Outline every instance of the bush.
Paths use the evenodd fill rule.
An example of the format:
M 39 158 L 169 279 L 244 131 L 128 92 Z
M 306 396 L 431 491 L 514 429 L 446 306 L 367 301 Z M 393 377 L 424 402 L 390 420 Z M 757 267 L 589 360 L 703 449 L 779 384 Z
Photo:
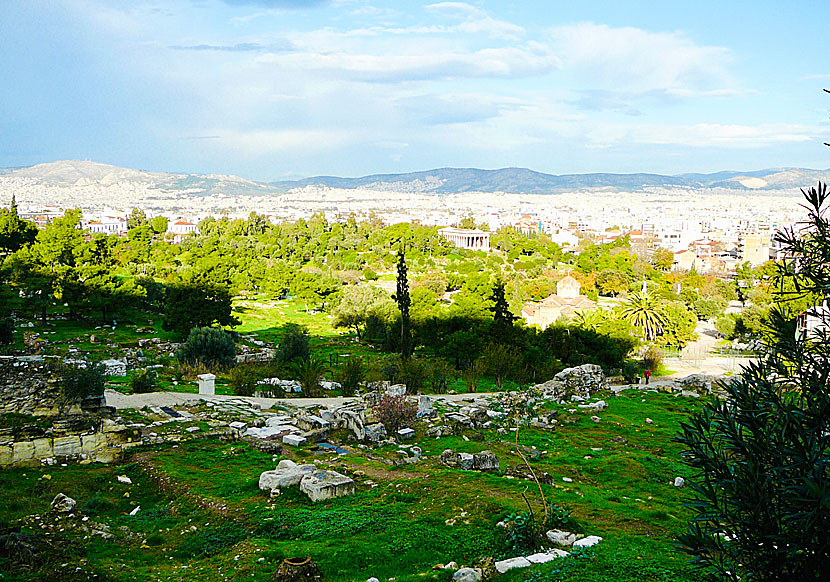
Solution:
M 276 359 L 283 364 L 291 363 L 297 360 L 307 360 L 310 356 L 310 350 L 309 339 L 306 330 L 300 326 L 296 325 L 289 325 L 287 333 L 284 336 L 277 350 Z
M 209 327 L 192 328 L 187 340 L 182 347 L 176 354 L 177 359 L 182 363 L 192 366 L 201 365 L 214 368 L 225 369 L 235 364 L 236 349 L 233 337 L 222 329 Z
M 0 344 L 10 344 L 14 342 L 14 326 L 13 321 L 9 318 L 0 319 Z
M 577 518 L 573 516 L 571 508 L 550 504 L 549 507 L 547 523 L 545 524 L 546 530 L 555 529 L 577 533 L 581 533 L 584 529 L 583 525 Z
M 239 396 L 252 396 L 257 390 L 257 382 L 261 379 L 262 375 L 256 366 L 242 364 L 234 367 L 229 371 L 229 386 L 233 394 Z
M 428 370 L 430 386 L 433 391 L 438 394 L 443 394 L 447 392 L 449 381 L 455 376 L 455 370 L 449 362 L 440 358 L 436 358 L 429 363 Z
M 463 375 L 466 386 L 468 392 L 476 392 L 486 369 L 486 364 L 483 358 L 479 357 L 471 363 L 469 367 L 465 370 Z
M 661 349 L 653 345 L 649 345 L 644 349 L 642 356 L 645 369 L 655 372 L 662 363 L 663 359 L 663 353 Z
M 508 557 L 519 555 L 526 555 L 535 551 L 537 543 L 537 535 L 532 518 L 528 513 L 521 513 L 517 514 L 511 514 L 502 521 L 501 535 L 501 539 L 504 555 Z
M 758 360 L 745 365 L 740 375 L 719 384 L 726 397 L 705 402 L 682 426 L 678 441 L 686 447 L 681 456 L 690 470 L 689 478 L 691 515 L 686 533 L 677 537 L 683 550 L 690 554 L 696 566 L 712 579 L 758 581 L 830 580 L 830 486 L 828 425 L 830 360 L 830 316 L 821 308 L 814 310 L 819 324 L 804 337 L 788 308 L 789 302 L 804 301 L 815 306 L 828 295 L 827 258 L 830 254 L 828 207 L 830 193 L 822 183 L 805 193 L 808 220 L 777 234 L 775 238 L 787 260 L 778 265 L 778 274 L 771 287 L 778 290 L 777 304 L 768 314 L 763 353 Z
M 136 372 L 130 377 L 129 382 L 132 392 L 137 394 L 144 393 L 150 393 L 155 391 L 157 387 L 157 373 L 152 369 L 145 369 Z
M 364 278 L 368 281 L 374 281 L 378 279 L 378 274 L 374 271 L 372 269 L 366 268 L 368 269 L 364 269 L 363 274 Z
M 354 395 L 360 383 L 364 381 L 367 375 L 367 370 L 362 358 L 356 356 L 352 356 L 339 366 L 336 375 L 336 379 L 341 385 L 344 396 L 350 396 Z
M 392 396 L 384 393 L 380 398 L 372 407 L 374 412 L 390 436 L 395 434 L 399 429 L 414 422 L 417 414 L 417 405 L 409 400 L 404 396 Z
M 395 375 L 397 381 L 406 385 L 407 393 L 411 394 L 415 394 L 421 391 L 425 386 L 428 375 L 427 367 L 422 363 L 416 360 L 410 359 L 404 359 L 399 362 Z
M 518 349 L 501 344 L 491 343 L 484 348 L 481 358 L 488 375 L 492 376 L 499 390 L 503 387 L 505 380 L 520 380 L 522 369 L 522 354 Z
M 61 386 L 62 394 L 65 400 L 70 403 L 77 402 L 89 397 L 101 397 L 104 392 L 106 376 L 104 364 L 94 363 L 83 366 L 67 365 L 61 366 L 58 372 L 62 379 Z
M 297 360 L 291 367 L 293 376 L 302 385 L 303 396 L 313 398 L 321 396 L 321 388 L 320 383 L 327 369 L 326 365 L 320 360 L 315 357 L 308 357 L 310 358 Z

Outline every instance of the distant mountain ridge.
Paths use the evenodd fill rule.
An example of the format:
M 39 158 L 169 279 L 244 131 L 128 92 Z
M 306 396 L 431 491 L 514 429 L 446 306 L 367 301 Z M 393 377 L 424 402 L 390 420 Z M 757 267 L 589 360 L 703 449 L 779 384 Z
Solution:
M 578 190 L 599 190 L 636 192 L 654 188 L 724 188 L 739 191 L 772 191 L 796 189 L 830 178 L 830 170 L 817 170 L 797 168 L 779 168 L 745 172 L 723 171 L 709 174 L 691 173 L 672 176 L 648 173 L 617 174 L 613 173 L 568 174 L 558 175 L 542 173 L 525 168 L 505 168 L 490 170 L 471 168 L 442 168 L 425 171 L 394 174 L 379 174 L 353 178 L 320 176 L 291 181 L 264 183 L 229 175 L 152 172 L 136 170 L 87 161 L 60 161 L 19 168 L 0 169 L 0 176 L 25 177 L 45 184 L 68 187 L 95 184 L 109 185 L 121 182 L 138 182 L 157 188 L 182 192 L 194 196 L 217 194 L 236 195 L 271 195 L 283 193 L 292 189 L 313 186 L 344 189 L 364 188 L 378 190 L 439 195 L 468 192 L 494 192 L 540 194 L 554 194 Z
M 277 188 L 286 190 L 305 186 L 321 186 L 346 189 L 367 188 L 382 190 L 414 190 L 426 193 L 443 194 L 471 191 L 544 194 L 586 189 L 607 189 L 621 191 L 642 191 L 649 187 L 724 188 L 740 190 L 776 190 L 802 187 L 828 177 L 830 170 L 816 170 L 796 168 L 769 169 L 749 172 L 725 171 L 709 174 L 684 174 L 673 176 L 645 173 L 618 174 L 602 173 L 552 175 L 523 168 L 506 168 L 491 170 L 468 168 L 442 168 L 434 170 L 399 174 L 382 174 L 353 178 L 321 176 L 292 181 L 272 182 Z

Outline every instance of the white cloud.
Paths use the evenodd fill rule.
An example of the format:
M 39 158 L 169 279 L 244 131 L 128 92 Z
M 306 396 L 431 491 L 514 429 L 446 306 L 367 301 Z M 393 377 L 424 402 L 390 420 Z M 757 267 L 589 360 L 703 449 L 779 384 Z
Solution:
M 696 147 L 725 147 L 756 148 L 779 144 L 805 142 L 818 138 L 818 132 L 816 128 L 795 124 L 776 123 L 753 126 L 734 124 L 703 124 L 653 125 L 637 125 L 626 128 L 621 126 L 606 128 L 590 136 L 597 143 L 627 142 L 641 144 L 670 145 L 680 145 Z
M 306 154 L 316 151 L 320 151 L 340 147 L 349 141 L 349 132 L 337 130 L 246 130 L 208 129 L 206 131 L 212 139 L 220 143 L 222 148 L 231 148 L 237 151 L 241 150 L 247 155 L 259 155 L 271 153 L 299 150 Z
M 598 87 L 629 92 L 643 92 L 658 90 L 677 93 L 685 91 L 734 89 L 734 81 L 727 67 L 735 60 L 729 49 L 717 46 L 698 45 L 681 32 L 649 32 L 639 28 L 629 27 L 614 28 L 607 25 L 588 22 L 553 28 L 554 48 L 561 59 L 564 69 L 592 88 Z
M 487 48 L 470 51 L 459 48 L 439 50 L 420 50 L 396 54 L 374 54 L 367 52 L 351 52 L 343 50 L 334 52 L 300 52 L 289 54 L 269 54 L 260 56 L 257 61 L 264 64 L 305 71 L 327 71 L 353 79 L 371 81 L 393 81 L 494 77 L 523 77 L 544 74 L 558 67 L 558 60 L 544 44 L 530 42 L 520 47 L 507 47 Z
M 425 6 L 426 11 L 431 14 L 461 21 L 461 23 L 453 27 L 436 27 L 439 31 L 446 32 L 483 33 L 496 38 L 515 39 L 521 38 L 525 32 L 525 28 L 506 21 L 495 19 L 482 9 L 463 2 L 442 2 Z

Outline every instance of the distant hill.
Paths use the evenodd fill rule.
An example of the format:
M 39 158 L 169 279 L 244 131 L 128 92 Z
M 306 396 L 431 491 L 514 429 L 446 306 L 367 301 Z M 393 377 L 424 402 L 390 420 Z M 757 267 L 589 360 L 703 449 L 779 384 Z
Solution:
M 491 170 L 468 168 L 443 168 L 418 172 L 395 174 L 381 174 L 352 178 L 321 176 L 292 181 L 264 183 L 228 175 L 175 174 L 128 169 L 89 161 L 59 161 L 20 168 L 0 169 L 0 175 L 26 177 L 49 185 L 66 186 L 97 184 L 107 185 L 122 182 L 138 182 L 162 189 L 177 191 L 193 196 L 220 194 L 238 196 L 278 194 L 296 188 L 315 186 L 345 189 L 363 188 L 379 190 L 440 195 L 473 191 L 541 194 L 593 189 L 636 192 L 652 188 L 723 188 L 740 191 L 772 191 L 796 189 L 830 178 L 830 171 L 793 168 L 784 168 L 742 172 L 725 171 L 708 174 L 691 173 L 672 176 L 644 173 L 621 174 L 601 173 L 556 175 L 537 172 L 526 168 L 506 168 Z
M 274 186 L 282 190 L 308 186 L 322 186 L 347 189 L 362 188 L 443 194 L 470 191 L 520 193 L 557 193 L 585 189 L 606 189 L 618 191 L 641 191 L 649 187 L 724 188 L 739 190 L 776 190 L 802 187 L 828 177 L 830 171 L 791 168 L 741 172 L 724 171 L 711 174 L 686 174 L 675 176 L 642 173 L 624 174 L 601 173 L 556 175 L 537 172 L 523 168 L 509 168 L 490 170 L 467 168 L 442 168 L 428 171 L 398 174 L 382 174 L 353 178 L 322 176 L 293 181 L 273 182 Z

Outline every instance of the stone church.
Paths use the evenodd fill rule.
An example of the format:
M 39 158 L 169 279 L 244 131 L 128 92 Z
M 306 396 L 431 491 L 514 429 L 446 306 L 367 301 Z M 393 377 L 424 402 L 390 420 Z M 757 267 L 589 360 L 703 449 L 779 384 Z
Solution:
M 560 316 L 571 316 L 578 312 L 593 310 L 597 307 L 596 302 L 581 294 L 581 284 L 571 275 L 567 275 L 557 283 L 556 294 L 550 296 L 539 303 L 528 303 L 524 305 L 521 314 L 528 325 L 536 325 L 544 329 L 555 322 Z

